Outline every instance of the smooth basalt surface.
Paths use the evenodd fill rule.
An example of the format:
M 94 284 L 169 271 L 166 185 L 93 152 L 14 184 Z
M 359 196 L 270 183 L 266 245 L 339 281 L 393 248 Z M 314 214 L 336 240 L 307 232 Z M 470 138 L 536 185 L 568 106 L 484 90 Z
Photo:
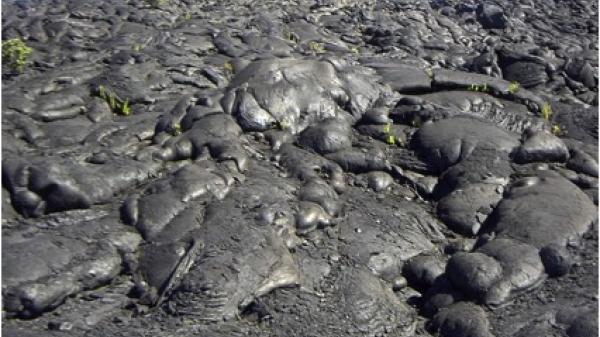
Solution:
M 2 2 L 2 39 L 20 38 L 33 50 L 21 72 L 4 63 L 2 71 L 2 330 L 4 336 L 292 336 L 487 337 L 598 336 L 598 9 L 596 1 L 320 0 L 275 1 L 213 0 L 116 1 L 16 0 Z

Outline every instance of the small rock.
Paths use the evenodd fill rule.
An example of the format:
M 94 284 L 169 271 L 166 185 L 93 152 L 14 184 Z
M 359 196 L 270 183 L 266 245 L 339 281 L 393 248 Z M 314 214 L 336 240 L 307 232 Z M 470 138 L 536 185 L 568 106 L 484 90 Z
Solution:
M 537 162 L 535 161 L 564 162 L 569 158 L 569 150 L 562 140 L 547 131 L 541 131 L 533 132 L 528 130 L 525 132 L 527 138 L 518 150 L 514 159 L 520 163 Z
M 300 202 L 300 209 L 296 217 L 296 227 L 298 235 L 303 235 L 307 234 L 317 228 L 317 225 L 322 224 L 328 223 L 328 219 L 329 217 L 326 212 L 320 205 L 310 202 Z
M 584 173 L 598 178 L 598 170 L 599 170 L 597 161 L 589 154 L 579 149 L 571 149 L 570 154 L 570 158 L 567 164 L 567 168 L 568 168 L 580 173 Z
M 398 291 L 405 288 L 407 286 L 407 282 L 406 278 L 400 276 L 393 280 L 393 289 L 394 291 Z
M 430 325 L 431 330 L 443 337 L 493 337 L 489 330 L 489 323 L 484 310 L 480 307 L 470 302 L 458 302 L 443 310 L 436 314 Z
M 540 256 L 544 265 L 546 272 L 551 276 L 562 276 L 568 273 L 573 263 L 570 255 L 568 251 L 565 247 L 555 244 L 550 244 L 540 249 Z
M 450 255 L 454 254 L 458 252 L 468 252 L 472 251 L 476 241 L 475 239 L 468 239 L 464 238 L 466 239 L 462 239 L 451 241 L 444 247 L 444 251 L 445 253 Z
M 501 7 L 491 4 L 487 4 L 483 3 L 478 6 L 476 11 L 477 17 L 483 28 L 488 29 L 502 29 L 507 28 L 508 20 Z
M 503 269 L 499 262 L 493 258 L 481 253 L 456 253 L 449 261 L 446 267 L 446 272 L 450 280 L 457 288 L 462 290 L 468 295 L 478 297 L 486 293 L 501 277 Z
M 444 266 L 442 260 L 431 255 L 419 255 L 410 259 L 403 269 L 403 274 L 411 284 L 418 288 L 428 288 L 432 286 L 437 278 L 444 273 Z
M 374 190 L 375 192 L 379 192 L 384 190 L 388 188 L 392 184 L 393 180 L 390 174 L 380 171 L 376 171 L 374 172 L 370 172 L 367 176 L 368 182 L 368 186 Z
M 434 285 L 425 292 L 423 300 L 423 304 L 421 307 L 422 314 L 427 317 L 431 317 L 441 310 L 448 307 L 454 303 L 464 300 L 464 295 L 454 287 L 445 275 L 441 275 L 435 282 Z
M 596 336 L 598 332 L 598 318 L 597 311 L 593 310 L 589 312 L 578 317 L 570 326 L 567 331 L 567 335 L 570 337 L 581 337 Z
M 52 321 L 48 323 L 48 328 L 49 330 L 68 331 L 72 329 L 73 327 L 73 323 L 65 321 L 62 322 Z
M 353 146 L 350 137 L 351 129 L 344 121 L 335 119 L 327 119 L 315 126 L 310 126 L 300 134 L 299 143 L 303 146 L 310 148 L 321 154 L 331 153 Z

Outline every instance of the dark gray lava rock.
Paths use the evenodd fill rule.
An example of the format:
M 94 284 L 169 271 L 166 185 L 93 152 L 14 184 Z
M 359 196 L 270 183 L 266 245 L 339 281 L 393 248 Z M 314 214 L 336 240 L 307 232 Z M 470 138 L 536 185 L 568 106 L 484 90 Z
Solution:
M 469 156 L 458 163 L 448 168 L 440 177 L 439 183 L 436 187 L 436 194 L 441 197 L 446 195 L 456 189 L 462 189 L 469 194 L 474 193 L 478 193 L 477 188 L 468 188 L 473 184 L 483 184 L 501 186 L 505 186 L 508 184 L 513 171 L 508 153 L 496 149 L 492 147 L 484 147 L 482 146 L 475 149 Z
M 597 313 L 593 310 L 589 311 L 589 312 L 577 317 L 574 321 L 569 327 L 566 334 L 570 337 L 576 337 L 593 336 L 597 335 L 598 331 L 598 317 Z
M 321 283 L 321 289 L 327 290 L 321 293 L 308 292 L 300 288 L 282 289 L 277 290 L 265 296 L 261 300 L 263 307 L 262 311 L 269 314 L 270 328 L 273 333 L 280 336 L 299 335 L 309 335 L 322 326 L 321 332 L 329 336 L 336 336 L 340 335 L 356 337 L 390 335 L 404 337 L 414 336 L 417 324 L 416 312 L 394 293 L 389 286 L 367 270 L 349 267 L 338 271 L 331 269 Z M 320 315 L 315 315 L 309 308 L 314 308 Z M 338 322 L 342 325 L 326 324 L 334 321 Z
M 441 310 L 450 306 L 455 303 L 465 300 L 465 295 L 454 286 L 445 274 L 444 274 L 437 278 L 433 285 L 428 289 L 427 289 L 423 295 L 423 301 L 421 307 L 421 313 L 427 317 L 431 318 Z
M 439 240 L 444 237 L 440 230 L 441 223 L 429 214 L 423 207 L 408 206 L 409 202 L 401 200 L 383 200 L 367 205 L 372 213 L 368 215 L 350 209 L 347 214 L 348 220 L 344 225 L 339 227 L 339 235 L 344 244 L 340 248 L 340 253 L 346 256 L 354 263 L 368 267 L 382 255 L 397 267 L 392 268 L 399 274 L 403 262 L 424 252 L 432 252 L 434 248 L 433 242 Z
M 150 244 L 143 247 L 139 263 L 139 269 L 141 276 L 140 286 L 143 288 L 142 301 L 149 305 L 154 305 L 158 303 L 165 292 L 169 291 L 173 287 L 177 285 L 177 281 L 188 271 L 198 252 L 193 243 L 182 242 L 159 244 Z
M 539 255 L 539 251 L 535 247 L 516 241 L 508 239 L 495 239 L 478 248 L 476 252 L 485 254 L 497 260 L 502 267 L 502 275 L 484 295 L 484 302 L 489 305 L 494 306 L 498 306 L 504 304 L 514 296 L 522 292 L 539 286 L 545 280 L 544 266 Z M 483 263 L 477 268 L 483 268 Z
M 564 275 L 568 273 L 573 263 L 572 258 L 566 247 L 561 246 L 556 244 L 551 244 L 544 247 L 540 250 L 540 255 L 545 268 L 547 274 L 551 276 L 560 276 Z
M 475 252 L 473 253 L 457 253 L 452 256 L 446 267 L 446 273 L 454 286 L 464 291 L 467 296 L 477 298 L 483 295 L 501 278 L 503 270 L 501 264 L 493 258 L 481 253 Z
M 478 90 L 483 90 L 484 85 L 488 92 L 494 90 L 501 93 L 508 93 L 510 82 L 502 79 L 479 74 L 460 71 L 438 68 L 433 71 L 433 85 L 437 87 L 448 88 L 463 88 L 465 91 L 461 92 L 440 92 L 437 94 L 448 96 L 447 99 L 452 100 L 451 96 L 458 95 L 471 95 L 483 97 L 488 94 L 472 93 L 466 91 L 472 89 L 472 86 L 477 86 L 483 88 Z
M 314 178 L 304 185 L 301 190 L 298 198 L 299 200 L 313 202 L 321 206 L 330 216 L 336 216 L 340 208 L 340 204 L 338 195 L 332 186 L 323 181 Z
M 401 302 L 391 290 L 391 288 L 385 286 L 371 274 L 362 270 L 354 270 L 344 273 L 341 284 L 341 307 L 343 311 L 349 314 L 353 327 L 359 333 L 368 336 L 375 336 L 386 331 L 396 331 L 402 336 L 410 334 L 414 328 L 414 314 L 407 305 Z
M 83 290 L 93 289 L 107 283 L 116 277 L 121 271 L 121 258 L 114 246 L 101 242 L 86 246 L 83 242 L 44 235 L 39 235 L 22 241 L 21 245 L 17 244 L 8 245 L 7 249 L 14 248 L 14 250 L 3 252 L 3 271 L 12 276 L 7 279 L 8 283 L 3 286 L 3 310 L 12 315 L 17 314 L 24 318 L 35 317 L 62 304 L 67 297 Z M 28 249 L 28 243 L 38 244 L 32 251 Z M 31 255 L 32 252 L 40 252 L 41 256 Z
M 499 184 L 474 183 L 455 190 L 440 200 L 437 205 L 437 214 L 449 228 L 459 233 L 471 236 L 478 233 L 487 217 L 496 205 L 502 198 L 503 186 Z
M 259 219 L 260 205 L 276 204 L 290 198 L 290 191 L 286 191 L 286 185 L 269 183 L 275 179 L 271 172 L 256 170 L 256 175 L 239 188 L 221 200 L 212 203 L 205 209 L 203 225 L 192 232 L 189 237 L 204 243 L 204 248 L 191 265 L 189 272 L 181 276 L 180 285 L 174 288 L 166 303 L 171 314 L 181 314 L 200 322 L 229 320 L 233 319 L 256 299 L 279 287 L 297 286 L 300 277 L 296 264 L 284 240 L 284 236 L 276 232 L 276 227 L 258 223 Z M 257 190 L 256 186 L 270 186 Z M 243 208 L 234 206 L 243 203 Z
M 505 304 L 516 295 L 540 285 L 545 278 L 544 267 L 536 248 L 513 240 L 505 239 L 495 239 L 478 248 L 475 252 L 467 253 L 460 252 L 453 255 L 446 267 L 446 274 L 448 278 L 456 288 L 461 290 L 467 297 L 478 299 L 490 306 L 500 306 Z
M 325 154 L 338 151 L 353 146 L 350 138 L 351 134 L 351 128 L 343 120 L 331 119 L 327 119 L 316 125 L 308 127 L 300 135 L 299 141 L 300 145 L 310 148 L 321 154 Z
M 368 186 L 374 190 L 375 192 L 379 192 L 383 191 L 389 187 L 393 182 L 393 177 L 389 174 L 385 172 L 379 171 L 375 171 L 367 174 Z
M 595 230 L 581 236 L 581 247 L 573 247 L 596 215 L 597 191 L 597 6 L 592 0 L 564 1 L 353 0 L 233 1 L 112 0 L 95 3 L 83 0 L 23 0 L 2 2 L 2 39 L 19 38 L 33 50 L 21 72 L 5 63 L 2 69 L 2 153 L 3 333 L 13 336 L 129 336 L 144 335 L 365 337 L 490 336 L 490 330 L 502 336 L 592 335 L 597 323 L 587 312 L 597 304 L 593 289 Z M 541 289 L 534 289 L 547 274 L 560 275 L 575 261 L 571 276 L 554 279 Z M 560 125 L 560 141 L 550 136 L 536 143 L 536 135 L 554 125 Z M 553 106 L 551 122 L 539 117 L 545 102 Z M 562 321 L 553 313 L 574 306 L 572 317 Z M 477 300 L 489 306 L 489 325 L 481 307 L 462 302 Z M 433 319 L 429 335 L 419 314 Z M 514 162 L 550 161 L 554 164 L 521 165 Z M 520 142 L 522 132 L 533 129 L 532 137 Z M 566 179 L 540 170 L 559 171 Z M 519 295 L 515 306 L 503 306 Z
M 359 119 L 364 112 L 372 105 L 379 96 L 380 90 L 375 84 L 374 76 L 364 69 L 353 68 L 348 66 L 334 65 L 329 62 L 288 58 L 255 61 L 239 72 L 233 79 L 221 103 L 225 112 L 235 115 L 243 129 L 265 131 L 279 124 L 295 133 L 300 132 L 313 123 L 328 118 L 342 118 L 351 124 Z M 350 114 L 340 108 L 349 106 Z M 337 66 L 344 67 L 338 71 Z
M 558 174 L 550 171 L 538 171 L 538 176 L 524 177 L 515 181 L 511 186 L 505 197 L 498 205 L 491 217 L 490 230 L 496 232 L 498 237 L 517 239 L 539 248 L 554 243 L 564 246 L 569 239 L 578 237 L 588 230 L 589 226 L 596 217 L 597 209 L 588 196 L 576 186 Z
M 453 337 L 457 336 L 466 337 L 494 337 L 490 332 L 490 325 L 483 309 L 477 305 L 467 302 L 459 302 L 437 313 L 430 324 L 430 329 L 441 336 L 446 337 Z
M 276 158 L 279 163 L 288 171 L 290 175 L 302 181 L 321 180 L 323 172 L 326 176 L 326 180 L 338 193 L 344 189 L 346 184 L 342 168 L 337 164 L 310 151 L 294 146 L 290 142 L 282 145 L 277 154 Z
M 4 236 L 5 243 L 3 244 L 2 263 L 3 284 L 10 287 L 22 283 L 29 281 L 33 281 L 51 274 L 53 270 L 59 270 L 66 266 L 71 260 L 74 254 L 78 255 L 82 253 L 82 247 L 79 245 L 63 238 L 55 238 L 40 235 L 35 237 L 26 239 L 8 236 Z
M 311 202 L 301 202 L 299 205 L 299 210 L 296 216 L 296 233 L 299 235 L 304 235 L 314 230 L 319 226 L 328 225 L 330 217 L 324 209 L 319 205 L 315 203 Z
M 150 185 L 142 196 L 137 197 L 133 196 L 124 202 L 123 209 L 124 218 L 139 230 L 145 240 L 152 241 L 157 239 L 165 227 L 179 214 L 186 209 L 193 199 L 206 196 L 218 199 L 223 198 L 228 191 L 232 181 L 210 162 L 201 162 L 196 165 L 187 165 L 174 173 L 174 179 L 165 179 L 156 181 Z M 193 227 L 193 222 L 188 225 Z
M 570 152 L 570 157 L 567 163 L 567 167 L 577 172 L 584 173 L 591 176 L 597 177 L 599 172 L 598 163 L 596 159 L 591 155 L 578 148 L 571 148 L 569 152 Z
M 440 258 L 432 255 L 419 255 L 410 259 L 403 267 L 403 274 L 411 285 L 411 286 L 426 289 L 434 285 L 437 278 L 444 274 L 444 263 Z
M 508 19 L 504 13 L 503 9 L 497 5 L 491 4 L 481 3 L 477 8 L 476 13 L 479 21 L 485 29 L 503 29 L 507 27 L 508 23 Z
M 539 161 L 558 162 L 565 162 L 569 157 L 569 151 L 566 145 L 559 138 L 547 131 L 543 131 L 533 132 L 528 129 L 525 133 L 526 139 L 515 154 L 515 160 L 521 163 L 526 163 Z
M 107 202 L 119 191 L 144 181 L 148 178 L 148 174 L 157 171 L 160 165 L 154 162 L 141 162 L 129 158 L 117 156 L 111 156 L 109 160 L 101 165 L 84 162 L 75 158 L 48 157 L 29 158 L 31 159 L 10 157 L 3 158 L 3 176 L 14 196 L 13 203 L 16 209 L 28 216 L 38 216 L 47 213 L 76 209 L 88 208 L 92 205 Z
M 324 157 L 336 163 L 345 171 L 356 173 L 365 173 L 373 171 L 390 171 L 391 166 L 384 152 L 379 148 L 374 146 L 369 148 L 357 148 L 355 147 L 329 154 Z
M 420 68 L 405 64 L 391 63 L 368 62 L 363 64 L 364 65 L 376 69 L 378 74 L 383 77 L 383 81 L 390 84 L 391 88 L 399 92 L 405 92 L 424 91 L 431 88 L 431 79 L 427 74 L 425 69 Z
M 505 64 L 502 64 L 503 78 L 509 81 L 514 81 L 520 84 L 524 88 L 529 88 L 546 83 L 549 79 L 547 74 L 545 65 L 537 62 L 525 61 L 518 61 Z
M 581 59 L 582 58 L 572 59 L 570 58 L 564 66 L 566 72 L 571 78 L 584 84 L 589 88 L 596 88 L 598 84 L 598 78 L 596 73 L 593 68 L 588 61 Z
M 240 141 L 240 137 L 242 130 L 232 117 L 222 113 L 210 114 L 191 121 L 189 126 L 180 125 L 187 128 L 182 134 L 168 139 L 162 145 L 162 149 L 156 152 L 156 156 L 163 160 L 177 160 L 200 157 L 209 155 L 220 160 L 233 160 L 240 171 L 245 171 L 247 162 L 247 155 L 241 147 Z
M 515 149 L 519 144 L 518 140 L 515 135 L 509 133 L 491 124 L 469 118 L 458 117 L 430 123 L 425 123 L 414 136 L 414 146 L 424 159 L 442 171 L 466 158 L 478 147 L 491 147 L 500 151 L 504 151 L 509 153 Z
M 586 145 L 597 144 L 598 138 L 598 115 L 596 106 L 570 105 L 558 102 L 556 103 L 552 103 L 552 107 L 555 117 L 553 118 L 553 122 L 559 125 L 563 133 L 568 134 L 569 138 L 584 142 Z

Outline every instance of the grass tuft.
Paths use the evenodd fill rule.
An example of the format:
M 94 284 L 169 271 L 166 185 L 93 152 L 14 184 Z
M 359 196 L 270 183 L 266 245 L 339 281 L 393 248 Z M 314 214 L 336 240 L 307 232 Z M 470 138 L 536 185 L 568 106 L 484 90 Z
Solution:
M 516 81 L 512 81 L 509 85 L 508 90 L 511 94 L 515 94 L 520 88 L 520 84 Z
M 107 90 L 103 85 L 98 85 L 97 89 L 95 94 L 99 97 L 104 100 L 108 103 L 110 108 L 114 112 L 112 113 L 120 114 L 124 116 L 128 116 L 132 114 L 130 103 L 128 97 L 123 101 L 119 99 L 115 93 Z
M 19 38 L 16 38 L 8 40 L 2 42 L 2 63 L 7 65 L 14 70 L 18 71 L 19 73 L 23 72 L 29 56 L 33 53 L 33 49 L 27 46 L 24 41 Z
M 292 42 L 292 43 L 297 44 L 300 42 L 300 38 L 299 37 L 296 33 L 290 31 L 286 31 L 283 33 L 285 39 Z
M 314 41 L 310 41 L 308 45 L 309 49 L 312 51 L 316 53 L 323 53 L 325 52 L 325 48 L 323 43 L 321 43 Z
M 234 74 L 235 72 L 235 68 L 234 64 L 231 61 L 227 61 L 223 66 L 226 72 L 230 74 Z
M 426 68 L 425 71 L 426 75 L 431 79 L 433 79 L 434 74 L 432 68 Z
M 551 118 L 553 114 L 552 108 L 550 104 L 546 102 L 546 103 L 543 104 L 542 109 L 542 116 L 546 121 L 550 121 Z
M 182 134 L 182 128 L 180 123 L 176 123 L 173 127 L 173 134 L 174 136 L 178 136 Z

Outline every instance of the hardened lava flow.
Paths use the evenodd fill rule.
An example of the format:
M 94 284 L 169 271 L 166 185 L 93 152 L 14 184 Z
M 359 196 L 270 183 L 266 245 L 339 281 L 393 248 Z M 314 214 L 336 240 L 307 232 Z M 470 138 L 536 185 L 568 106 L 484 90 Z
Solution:
M 197 0 L 13 0 L 2 2 L 2 331 L 5 337 L 205 336 L 392 337 L 598 337 L 598 2 L 589 0 L 289 0 Z

